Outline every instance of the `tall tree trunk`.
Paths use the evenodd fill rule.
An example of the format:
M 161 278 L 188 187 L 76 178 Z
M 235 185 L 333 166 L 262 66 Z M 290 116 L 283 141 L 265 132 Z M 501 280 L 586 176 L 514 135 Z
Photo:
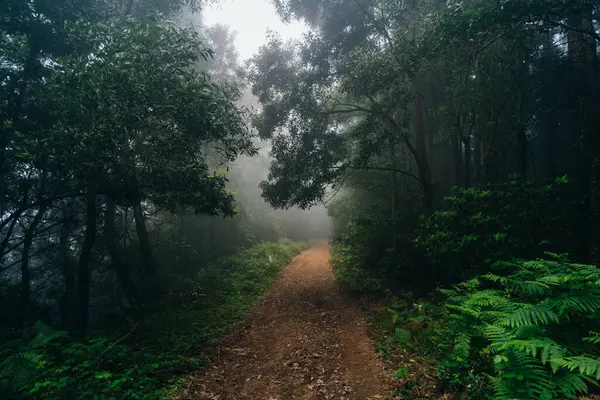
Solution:
M 465 165 L 464 172 L 464 187 L 469 188 L 471 184 L 471 134 L 467 133 L 463 140 L 464 150 L 464 161 Z
M 124 17 L 130 16 L 133 10 L 134 2 L 134 0 L 127 0 L 127 1 L 124 12 Z
M 524 121 L 524 117 L 522 113 L 522 96 L 519 95 L 518 106 L 518 115 L 517 128 L 516 132 L 518 145 L 519 169 L 518 173 L 522 180 L 527 180 L 528 154 L 528 145 L 525 122 Z
M 37 228 L 43 217 L 47 208 L 46 206 L 41 206 L 25 232 L 21 257 L 20 269 L 21 275 L 21 289 L 18 312 L 19 324 L 22 328 L 27 317 L 30 302 L 31 276 L 31 272 L 29 267 L 30 261 L 30 252 Z
M 485 136 L 488 118 L 487 113 L 487 108 L 485 104 L 481 104 L 480 107 L 473 109 L 473 118 L 475 118 L 475 125 L 473 139 L 473 158 L 472 162 L 473 178 L 473 184 L 477 187 L 481 185 L 482 171 L 482 146 Z M 481 93 L 483 87 L 484 75 L 481 70 L 482 70 L 480 59 L 475 63 L 476 89 L 477 93 Z
M 104 236 L 107 249 L 112 262 L 112 265 L 119 280 L 126 294 L 129 299 L 135 299 L 137 296 L 137 289 L 129 274 L 127 266 L 123 261 L 118 249 L 116 242 L 115 217 L 115 203 L 113 199 L 107 196 L 106 203 L 106 209 L 104 221 Z
M 73 296 L 75 289 L 76 280 L 74 264 L 69 256 L 69 247 L 68 238 L 72 229 L 69 218 L 68 216 L 61 226 L 59 242 L 59 248 L 56 262 L 57 268 L 61 269 L 62 271 L 64 282 L 64 290 L 59 303 L 60 322 L 63 329 L 70 329 L 73 325 L 73 314 L 74 310 L 73 305 Z
M 152 249 L 147 229 L 142 206 L 140 201 L 138 200 L 133 206 L 134 219 L 142 260 L 147 274 L 150 281 L 150 290 L 153 291 L 160 290 L 156 268 L 154 261 Z
M 75 323 L 75 329 L 82 334 L 87 330 L 89 307 L 90 293 L 90 279 L 91 275 L 90 264 L 94 245 L 96 237 L 97 223 L 97 190 L 95 184 L 90 181 L 87 188 L 85 230 L 84 239 L 78 261 L 76 265 L 77 279 L 77 290 L 78 304 L 77 317 Z
M 397 226 L 396 222 L 397 214 L 397 174 L 395 170 L 397 167 L 396 144 L 392 136 L 390 146 L 390 155 L 392 163 L 392 169 L 390 172 L 390 219 L 392 223 L 392 248 L 395 254 L 397 249 L 396 246 L 396 233 Z
M 490 130 L 489 137 L 487 144 L 485 158 L 486 163 L 485 166 L 485 184 L 494 184 L 499 182 L 500 178 L 499 174 L 500 164 L 500 153 L 501 151 L 497 133 L 498 131 L 501 114 L 502 104 L 500 107 L 496 106 L 494 118 L 494 122 Z
M 421 85 L 421 78 L 422 72 L 417 68 L 410 78 L 414 96 L 413 103 L 413 119 L 415 138 L 415 159 L 422 187 L 423 205 L 425 215 L 430 215 L 433 211 L 433 205 L 434 195 L 431 170 L 428 157 L 424 122 L 423 99 L 423 91 Z M 419 28 L 418 23 L 419 15 L 418 2 L 413 0 L 411 6 L 411 10 L 409 18 L 410 22 L 409 35 L 409 40 L 416 46 L 416 42 Z
M 519 51 L 518 51 L 516 59 L 516 70 L 518 74 L 516 78 L 515 86 L 517 101 L 517 113 L 516 134 L 518 150 L 518 174 L 523 180 L 527 180 L 528 160 L 528 146 L 526 120 L 525 114 L 524 85 L 524 77 L 526 68 L 528 65 L 526 62 L 526 55 Z
M 543 165 L 546 171 L 541 172 L 542 177 L 555 177 L 565 172 L 563 165 L 565 157 L 560 157 L 559 152 L 560 146 L 558 145 L 557 134 L 558 131 L 555 113 L 547 112 L 544 118 L 541 122 L 541 127 L 543 135 L 545 148 L 544 155 L 544 161 Z M 544 66 L 543 71 L 547 73 L 556 69 L 557 65 L 553 62 L 555 58 L 553 49 L 554 47 L 553 40 L 554 34 L 553 30 L 548 30 L 544 36 L 542 57 Z
M 145 222 L 145 218 L 142 206 L 140 202 L 139 202 L 133 206 L 134 219 L 136 228 L 136 232 L 138 237 L 141 255 L 145 267 L 148 273 L 156 273 L 154 262 L 151 245 L 148 233 Z
M 461 135 L 461 123 L 460 112 L 457 112 L 456 120 L 455 125 L 452 129 L 451 134 L 451 141 L 453 161 L 453 185 L 458 187 L 463 185 L 463 161 L 461 143 L 460 137 Z
M 469 113 L 470 117 L 469 125 L 466 127 L 466 131 L 462 139 L 462 141 L 464 148 L 464 160 L 465 166 L 464 187 L 469 188 L 471 184 L 472 168 L 471 169 L 472 161 L 472 146 L 471 142 L 473 135 L 476 118 L 475 112 L 472 107 Z M 465 121 L 468 119 L 466 117 L 462 119 Z
M 598 94 L 596 42 L 592 36 L 584 32 L 594 32 L 591 1 L 579 0 L 574 5 L 572 14 L 568 19 L 568 25 L 576 28 L 568 31 L 568 58 L 573 69 L 573 87 L 574 91 L 572 99 L 573 109 L 579 110 L 572 123 L 573 139 L 579 150 L 574 156 L 573 162 L 578 180 L 577 185 L 587 202 L 587 209 L 582 211 L 582 222 L 585 226 L 589 240 L 588 251 L 590 263 L 598 264 L 598 232 L 600 232 L 600 214 L 598 197 L 599 191 L 598 185 L 600 181 L 600 153 L 598 135 L 598 117 L 595 112 L 598 106 Z
M 179 229 L 179 239 L 182 243 L 184 242 L 185 230 L 185 207 L 182 205 L 179 212 L 180 213 L 179 220 L 180 224 Z M 183 272 L 186 262 L 185 258 L 181 255 L 180 254 L 179 261 L 179 266 L 181 270 Z
M 419 177 L 421 180 L 423 191 L 423 203 L 425 214 L 430 215 L 433 211 L 433 187 L 430 167 L 427 153 L 422 100 L 422 95 L 420 87 L 420 78 L 417 73 L 412 79 L 412 84 L 415 97 L 413 102 L 414 108 L 414 118 L 416 149 L 417 158 L 416 160 L 419 173 Z
M 487 112 L 482 109 L 477 117 L 477 125 L 473 139 L 473 185 L 476 186 L 480 186 L 482 183 L 482 152 L 483 140 L 485 136 L 487 124 Z

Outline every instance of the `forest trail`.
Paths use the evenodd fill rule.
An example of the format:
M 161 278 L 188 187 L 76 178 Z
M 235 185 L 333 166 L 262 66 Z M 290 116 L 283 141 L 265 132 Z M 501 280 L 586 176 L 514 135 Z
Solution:
M 329 248 L 327 244 L 319 244 L 297 256 L 282 272 L 267 291 L 262 301 L 254 307 L 240 327 L 223 339 L 217 358 L 198 375 L 191 378 L 183 398 L 206 400 L 228 400 L 241 399 L 264 400 L 321 399 L 354 400 L 392 399 L 392 372 L 387 370 L 375 351 L 366 330 L 365 321 L 358 310 L 339 294 L 329 262 Z

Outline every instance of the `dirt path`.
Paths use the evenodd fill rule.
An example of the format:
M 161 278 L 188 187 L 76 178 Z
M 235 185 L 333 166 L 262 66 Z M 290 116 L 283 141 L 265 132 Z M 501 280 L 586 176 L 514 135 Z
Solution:
M 338 293 L 329 263 L 329 247 L 322 243 L 300 254 L 286 267 L 267 292 L 263 301 L 250 312 L 244 324 L 224 339 L 219 358 L 205 368 L 203 374 L 191 378 L 185 399 L 232 399 L 275 400 L 310 399 L 362 400 L 391 399 L 391 372 L 385 369 L 382 361 L 378 358 L 366 333 L 365 322 L 359 312 Z

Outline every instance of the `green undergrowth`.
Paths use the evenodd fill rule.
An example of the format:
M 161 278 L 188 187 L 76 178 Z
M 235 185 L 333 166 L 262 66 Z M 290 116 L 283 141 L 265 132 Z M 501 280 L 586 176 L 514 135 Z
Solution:
M 332 263 L 340 287 L 348 292 L 377 298 L 381 305 L 374 313 L 378 328 L 374 334 L 376 347 L 393 368 L 398 385 L 397 396 L 402 399 L 446 398 L 511 400 L 530 399 L 556 400 L 579 399 L 600 393 L 600 272 L 597 266 L 572 262 L 587 259 L 580 244 L 587 240 L 572 221 L 582 206 L 565 176 L 542 186 L 516 180 L 484 188 L 456 188 L 437 211 L 421 220 L 409 233 L 402 225 L 394 226 L 395 236 L 382 234 L 383 218 L 368 214 L 360 218 L 352 218 L 338 234 L 333 246 Z
M 372 333 L 376 349 L 393 369 L 397 384 L 396 395 L 398 399 L 438 399 L 445 394 L 466 399 L 534 399 L 555 400 L 592 398 L 599 391 L 600 367 L 600 272 L 596 266 L 569 263 L 566 256 L 548 253 L 545 259 L 497 262 L 489 266 L 490 272 L 445 289 L 435 291 L 427 298 L 418 298 L 408 292 L 393 293 L 387 288 L 380 291 L 386 294 L 378 300 L 379 306 L 371 308 L 376 328 Z M 373 293 L 368 285 L 365 293 Z
M 446 321 L 446 314 L 438 299 L 433 298 L 425 299 L 415 299 L 411 293 L 407 292 L 393 294 L 387 290 L 387 295 L 376 302 L 380 305 L 371 308 L 370 312 L 374 325 L 371 335 L 376 351 L 393 371 L 393 376 L 396 380 L 396 388 L 394 392 L 397 399 L 438 399 L 440 395 L 439 376 L 437 368 L 439 364 L 439 355 L 437 349 L 438 332 L 442 329 Z
M 203 270 L 194 278 L 182 283 L 177 293 L 170 293 L 150 311 L 138 316 L 129 328 L 118 332 L 93 332 L 85 342 L 74 341 L 67 333 L 38 322 L 26 337 L 6 342 L 0 348 L 0 391 L 5 399 L 169 399 L 189 373 L 202 367 L 209 356 L 211 347 L 225 331 L 229 330 L 236 324 L 284 266 L 307 246 L 284 240 L 277 243 L 264 243 L 242 251 L 235 255 L 222 258 Z

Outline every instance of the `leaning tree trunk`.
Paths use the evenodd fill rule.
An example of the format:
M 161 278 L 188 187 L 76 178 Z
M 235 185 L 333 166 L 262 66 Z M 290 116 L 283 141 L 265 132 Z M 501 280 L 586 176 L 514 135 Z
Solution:
M 142 195 L 135 169 L 135 167 L 132 167 L 132 172 L 128 179 L 131 191 L 130 194 L 130 199 L 132 206 L 134 220 L 140 251 L 140 253 L 144 268 L 150 279 L 151 289 L 156 289 L 158 284 L 157 273 L 150 240 L 146 225 L 146 221 L 143 210 L 142 201 Z

